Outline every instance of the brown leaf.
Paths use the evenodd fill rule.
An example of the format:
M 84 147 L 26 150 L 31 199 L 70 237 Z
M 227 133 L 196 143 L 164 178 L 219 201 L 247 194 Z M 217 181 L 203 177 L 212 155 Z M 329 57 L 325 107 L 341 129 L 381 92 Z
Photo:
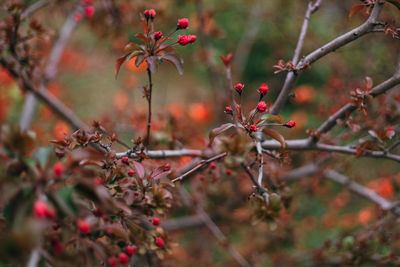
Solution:
M 231 123 L 228 123 L 224 124 L 219 127 L 212 129 L 209 135 L 209 142 L 210 140 L 209 147 L 212 144 L 216 136 L 217 136 L 226 131 L 235 125 Z
M 115 79 L 117 79 L 118 74 L 121 67 L 128 55 L 125 55 L 121 57 L 116 60 L 115 67 Z
M 367 7 L 363 4 L 359 4 L 354 6 L 353 6 L 350 11 L 349 15 L 349 19 L 350 19 L 358 12 L 359 12 L 365 8 Z
M 281 148 L 280 150 L 281 152 L 285 150 L 287 145 L 286 144 L 284 137 L 281 134 L 274 130 L 268 128 L 264 128 L 263 130 L 263 134 L 264 133 L 277 141 L 281 144 Z

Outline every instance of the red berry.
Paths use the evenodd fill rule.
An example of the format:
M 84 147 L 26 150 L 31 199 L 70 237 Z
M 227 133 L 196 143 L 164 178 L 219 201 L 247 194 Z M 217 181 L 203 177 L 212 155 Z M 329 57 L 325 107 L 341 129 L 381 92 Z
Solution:
M 135 245 L 128 245 L 125 249 L 126 254 L 128 254 L 130 256 L 134 254 L 137 248 Z
M 250 125 L 249 128 L 249 130 L 253 132 L 257 131 L 257 129 L 256 125 L 252 124 L 254 125 Z
M 160 219 L 156 217 L 155 216 L 152 220 L 152 224 L 155 226 L 159 226 L 160 224 Z
M 95 11 L 95 10 L 94 6 L 87 6 L 85 9 L 85 13 L 86 17 L 90 18 L 94 15 Z
M 263 84 L 259 87 L 259 92 L 262 97 L 263 95 L 264 97 L 265 93 L 266 95 L 269 89 L 268 87 L 265 83 Z
M 197 36 L 195 35 L 191 35 L 189 36 L 190 40 L 189 43 L 193 43 L 197 40 Z
M 108 260 L 108 264 L 113 267 L 117 266 L 117 259 L 114 257 L 110 257 Z
M 186 18 L 181 18 L 183 19 L 179 19 L 177 24 L 177 28 L 180 29 L 185 29 L 187 28 L 189 24 L 189 20 Z
M 151 10 L 146 10 L 145 9 L 144 14 L 146 18 L 147 19 L 154 19 L 156 15 L 156 11 L 153 9 L 149 9 Z
M 99 208 L 97 207 L 94 212 L 96 216 L 101 217 L 104 215 L 103 211 Z
M 158 236 L 155 240 L 155 245 L 161 248 L 163 248 L 165 245 L 165 243 L 163 239 L 159 237 Z
M 44 201 L 38 200 L 34 203 L 34 213 L 37 218 L 43 218 L 47 216 L 48 210 L 47 204 Z
M 76 22 L 80 22 L 82 19 L 82 14 L 80 13 L 76 13 L 74 16 L 74 21 Z
M 85 220 L 78 220 L 77 224 L 78 228 L 79 231 L 83 234 L 88 234 L 90 231 L 90 227 L 89 223 Z
M 226 172 L 227 175 L 231 175 L 231 170 L 227 169 Z
M 211 165 L 209 165 L 211 169 L 215 169 L 216 168 L 216 164 L 213 162 L 211 163 L 209 164 Z
M 130 163 L 129 162 L 129 158 L 126 156 L 122 158 L 121 161 L 126 164 Z
M 94 178 L 94 181 L 95 185 L 99 186 L 103 184 L 103 180 L 99 177 L 95 177 L 97 178 Z
M 58 162 L 53 165 L 53 172 L 56 177 L 59 178 L 61 177 L 64 171 L 64 167 L 63 163 L 59 162 Z
M 240 94 L 241 94 L 244 87 L 244 85 L 240 83 L 237 83 L 235 86 L 236 91 Z
M 257 110 L 260 112 L 262 112 L 266 111 L 267 107 L 266 103 L 264 101 L 260 101 L 262 102 L 259 102 L 257 106 Z
M 127 254 L 126 254 L 122 252 L 118 254 L 119 261 L 121 264 L 125 264 L 128 263 L 128 258 Z
M 289 121 L 284 125 L 289 128 L 295 127 L 296 123 L 295 121 L 291 120 Z
M 170 171 L 171 169 L 171 167 L 169 163 L 168 163 L 164 165 L 163 170 L 166 171 Z
M 181 35 L 183 36 L 179 36 L 178 39 L 178 43 L 183 46 L 184 46 L 190 43 L 191 41 L 191 37 L 190 37 L 186 35 Z
M 82 0 L 81 3 L 83 5 L 93 5 L 93 0 Z
M 161 33 L 163 32 L 159 31 L 154 34 L 154 39 L 157 40 L 161 39 L 163 34 Z
M 225 113 L 228 114 L 232 115 L 233 113 L 233 111 L 231 107 L 225 107 Z
M 53 208 L 48 208 L 46 213 L 46 217 L 51 220 L 54 220 L 56 217 L 56 210 Z
M 135 173 L 135 171 L 131 169 L 131 170 L 128 171 L 128 176 L 133 177 Z
M 53 252 L 56 254 L 58 254 L 62 252 L 63 250 L 63 244 L 59 241 L 58 241 L 54 243 L 52 247 L 53 248 Z

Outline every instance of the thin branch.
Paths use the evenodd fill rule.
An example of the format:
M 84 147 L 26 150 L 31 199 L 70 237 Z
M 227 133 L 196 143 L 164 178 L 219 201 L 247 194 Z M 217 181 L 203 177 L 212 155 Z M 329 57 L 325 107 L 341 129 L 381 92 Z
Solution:
M 304 67 L 313 63 L 319 59 L 332 52 L 359 38 L 364 35 L 372 31 L 376 25 L 378 17 L 383 7 L 384 3 L 378 0 L 374 7 L 368 20 L 358 27 L 340 36 L 309 54 L 299 62 L 296 66 L 297 72 L 289 72 L 286 77 L 283 87 L 280 92 L 271 110 L 271 114 L 277 115 L 285 103 L 290 93 L 304 69 Z
M 24 19 L 44 6 L 48 4 L 49 4 L 50 0 L 41 0 L 36 2 L 27 8 L 21 15 L 21 19 Z
M 255 177 L 252 173 L 249 166 L 248 166 L 244 163 L 242 163 L 242 166 L 245 171 L 246 172 L 253 183 L 258 193 L 259 194 L 263 197 L 266 204 L 267 206 L 269 203 L 269 195 L 268 190 L 258 183 Z
M 337 124 L 337 120 L 343 118 L 357 109 L 357 107 L 347 103 L 334 114 L 329 117 L 317 130 L 320 135 L 329 131 Z M 375 98 L 380 95 L 385 93 L 400 83 L 400 53 L 398 56 L 395 72 L 392 77 L 387 80 L 376 86 L 370 91 L 370 95 Z
M 328 170 L 323 173 L 327 178 L 340 184 L 344 185 L 352 191 L 365 198 L 379 205 L 382 209 L 387 211 L 391 210 L 398 216 L 400 215 L 399 211 L 396 207 L 398 203 L 391 202 L 382 197 L 378 194 L 372 190 L 357 183 L 353 181 L 347 177 L 333 170 Z
M 151 122 L 152 110 L 151 106 L 152 102 L 152 89 L 153 85 L 152 81 L 152 77 L 151 73 L 150 68 L 147 68 L 148 77 L 149 85 L 149 90 L 145 92 L 147 101 L 148 101 L 148 117 L 146 135 L 145 142 L 145 146 L 146 150 L 149 148 L 150 144 L 150 138 Z
M 199 205 L 194 203 L 193 198 L 190 194 L 184 187 L 180 187 L 180 192 L 183 198 L 188 200 L 187 206 L 191 208 L 195 207 L 197 213 L 200 217 L 202 221 L 222 245 L 227 248 L 232 257 L 237 261 L 240 266 L 247 267 L 251 266 L 237 251 L 234 247 L 230 244 L 228 239 L 214 222 L 204 209 Z
M 77 23 L 74 19 L 74 15 L 76 11 L 75 9 L 68 17 L 65 22 L 61 30 L 60 35 L 58 39 L 55 43 L 51 51 L 44 74 L 39 90 L 44 91 L 46 90 L 46 86 L 50 80 L 52 80 L 56 77 L 58 63 L 64 50 L 66 44 L 77 24 Z M 22 130 L 29 129 L 32 122 L 33 116 L 37 105 L 37 101 L 33 93 L 28 92 L 26 96 L 20 120 L 20 126 Z M 40 1 L 34 4 L 42 2 L 47 2 L 45 1 Z
M 201 150 L 191 149 L 180 149 L 178 150 L 149 150 L 144 152 L 144 153 L 148 158 L 157 159 L 161 159 L 177 157 L 183 157 L 187 156 L 194 157 L 203 157 L 208 155 Z M 141 156 L 141 153 L 137 153 L 128 151 L 127 152 L 123 152 L 119 153 L 116 154 L 117 159 L 121 159 L 121 158 L 126 156 L 132 158 L 136 158 Z
M 40 259 L 40 256 L 39 249 L 33 249 L 31 253 L 28 261 L 26 265 L 26 267 L 35 267 L 37 266 Z
M 333 157 L 325 157 L 325 158 L 298 168 L 294 169 L 289 172 L 279 176 L 279 178 L 288 182 L 291 182 L 296 181 L 304 177 L 310 176 L 315 174 L 316 173 L 321 170 L 322 166 L 329 162 L 332 158 Z
M 180 181 L 184 178 L 194 173 L 200 169 L 204 166 L 212 162 L 220 159 L 226 156 L 228 152 L 224 152 L 217 155 L 206 160 L 203 160 L 199 162 L 196 166 L 184 173 L 178 177 L 172 180 L 172 183 L 174 183 L 178 181 Z

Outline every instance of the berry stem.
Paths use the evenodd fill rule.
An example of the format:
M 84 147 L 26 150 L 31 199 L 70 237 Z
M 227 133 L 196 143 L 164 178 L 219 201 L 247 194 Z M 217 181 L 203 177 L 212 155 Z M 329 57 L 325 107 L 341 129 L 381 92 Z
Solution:
M 148 102 L 148 115 L 147 130 L 145 142 L 145 146 L 147 152 L 148 149 L 150 144 L 150 138 L 151 122 L 151 118 L 152 114 L 151 109 L 152 91 L 153 84 L 152 83 L 152 78 L 150 68 L 147 68 L 148 77 L 149 83 L 149 90 L 147 93 L 146 98 Z

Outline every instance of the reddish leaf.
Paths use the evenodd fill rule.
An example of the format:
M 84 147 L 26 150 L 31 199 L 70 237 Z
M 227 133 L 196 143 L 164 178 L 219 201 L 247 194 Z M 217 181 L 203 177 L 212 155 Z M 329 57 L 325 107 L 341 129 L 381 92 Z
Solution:
M 359 12 L 365 8 L 366 6 L 363 4 L 360 4 L 353 6 L 350 11 L 349 16 L 350 20 L 357 12 Z
M 163 59 L 169 62 L 174 65 L 180 75 L 184 74 L 183 73 L 182 61 L 181 60 L 177 54 L 173 53 L 166 53 L 161 56 L 161 59 Z
M 136 67 L 140 67 L 138 66 L 143 62 L 144 58 L 144 56 L 145 55 L 141 54 L 137 56 L 135 62 Z
M 263 130 L 263 134 L 264 133 L 277 141 L 281 144 L 281 148 L 280 150 L 281 152 L 285 150 L 287 145 L 286 144 L 284 137 L 281 134 L 274 130 L 268 128 L 264 128 Z
M 145 172 L 144 168 L 142 164 L 136 161 L 133 161 L 134 166 L 139 177 L 142 179 L 144 178 Z
M 145 43 L 147 44 L 148 43 L 148 39 L 147 38 L 144 34 L 141 33 L 137 33 L 135 36 L 139 38 Z
M 157 57 L 155 56 L 150 56 L 146 58 L 147 64 L 148 62 L 148 66 L 151 72 L 154 73 L 157 71 Z
M 117 79 L 118 74 L 121 67 L 128 55 L 125 55 L 121 57 L 117 59 L 117 60 L 115 64 L 115 79 Z
M 212 129 L 209 135 L 209 139 L 210 141 L 209 146 L 211 146 L 216 136 L 217 136 L 226 131 L 235 125 L 231 123 L 228 123 L 224 124 L 219 127 Z

